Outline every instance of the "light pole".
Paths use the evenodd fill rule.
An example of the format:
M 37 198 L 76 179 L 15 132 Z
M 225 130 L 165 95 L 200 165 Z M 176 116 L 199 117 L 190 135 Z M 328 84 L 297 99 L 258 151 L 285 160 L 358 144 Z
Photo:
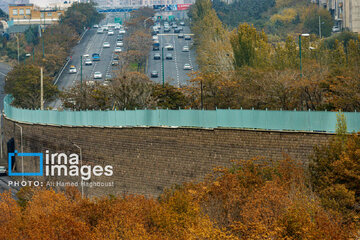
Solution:
M 14 124 L 20 128 L 20 133 L 21 137 L 20 141 L 21 147 L 21 153 L 23 153 L 23 132 L 22 127 L 18 124 L 16 123 Z M 23 162 L 24 158 L 23 160 L 23 154 L 21 158 L 22 158 L 22 181 L 24 181 L 24 169 Z
M 322 36 L 322 32 L 321 25 L 325 23 L 323 22 L 321 22 L 321 16 L 319 16 L 319 36 L 321 40 Z
M 17 40 L 17 61 L 19 65 L 19 38 L 15 33 L 15 36 Z
M 299 50 L 300 66 L 300 76 L 302 79 L 302 61 L 301 46 L 301 39 L 302 35 L 303 37 L 307 37 L 311 36 L 307 33 L 303 34 L 300 34 L 299 37 Z
M 80 155 L 80 163 L 82 169 L 82 151 L 81 147 L 74 143 L 72 143 L 73 145 L 79 149 Z M 83 189 L 83 180 L 81 176 L 81 195 L 83 199 L 84 190 Z
M 164 47 L 162 47 L 162 73 L 163 87 L 164 89 L 164 67 L 165 69 L 164 62 Z

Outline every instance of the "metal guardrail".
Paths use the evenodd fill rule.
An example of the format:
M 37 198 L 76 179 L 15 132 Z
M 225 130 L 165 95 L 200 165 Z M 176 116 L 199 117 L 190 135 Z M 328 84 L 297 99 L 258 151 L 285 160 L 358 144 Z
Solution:
M 232 128 L 261 129 L 272 130 L 295 131 L 330 132 L 335 132 L 337 120 L 337 112 L 315 111 L 278 111 L 256 110 L 234 110 L 228 109 L 206 110 L 146 110 L 103 111 L 65 111 L 43 110 L 32 110 L 16 108 L 10 105 L 12 99 L 9 95 L 4 98 L 4 112 L 7 117 L 13 120 L 23 122 L 39 124 L 65 125 L 72 126 L 105 126 L 109 127 L 146 126 L 192 127 L 207 128 L 219 128 L 217 127 Z M 360 131 L 360 113 L 356 112 L 345 112 L 347 127 L 349 132 Z

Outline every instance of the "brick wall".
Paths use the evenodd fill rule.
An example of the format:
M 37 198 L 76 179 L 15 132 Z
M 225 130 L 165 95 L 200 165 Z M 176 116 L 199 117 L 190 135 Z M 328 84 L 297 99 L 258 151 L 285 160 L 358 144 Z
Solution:
M 83 164 L 113 165 L 115 174 L 111 177 L 94 177 L 92 181 L 114 181 L 114 187 L 102 187 L 84 188 L 84 192 L 89 196 L 109 194 L 143 194 L 149 196 L 158 196 L 164 189 L 183 182 L 198 181 L 202 180 L 206 174 L 210 173 L 215 166 L 231 166 L 231 160 L 245 160 L 255 157 L 262 156 L 267 159 L 278 160 L 282 159 L 285 154 L 295 159 L 306 163 L 313 150 L 313 146 L 326 143 L 332 135 L 323 133 L 288 132 L 232 129 L 216 129 L 145 127 L 123 128 L 77 127 L 54 126 L 18 123 L 22 128 L 23 134 L 23 152 L 44 152 L 48 150 L 55 152 L 80 153 L 73 143 L 81 147 L 83 154 Z M 4 123 L 5 143 L 14 137 L 16 149 L 21 150 L 20 127 L 10 120 L 5 118 Z M 38 168 L 36 161 L 27 159 L 24 163 L 24 169 L 31 169 Z M 50 179 L 38 178 L 43 181 Z M 17 162 L 21 161 L 17 157 Z

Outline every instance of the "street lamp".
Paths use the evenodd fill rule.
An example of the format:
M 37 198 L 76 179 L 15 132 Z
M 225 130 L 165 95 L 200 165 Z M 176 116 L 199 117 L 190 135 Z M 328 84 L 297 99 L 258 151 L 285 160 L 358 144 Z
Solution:
M 301 39 L 302 35 L 304 37 L 308 37 L 311 35 L 307 33 L 303 33 L 305 34 L 300 34 L 299 37 L 299 50 L 300 66 L 300 76 L 302 79 L 302 62 L 301 47 Z
M 19 38 L 15 33 L 15 36 L 17 40 L 17 61 L 19 65 Z

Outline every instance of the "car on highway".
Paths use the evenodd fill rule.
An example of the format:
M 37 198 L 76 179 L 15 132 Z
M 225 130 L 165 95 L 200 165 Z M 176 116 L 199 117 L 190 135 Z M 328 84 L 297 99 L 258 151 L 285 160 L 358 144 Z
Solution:
M 118 60 L 112 60 L 111 65 L 113 66 L 117 66 L 119 64 Z
M 85 61 L 85 65 L 92 65 L 92 62 L 90 58 L 87 58 Z
M 102 28 L 98 28 L 97 30 L 97 34 L 103 34 L 104 30 Z
M 174 31 L 174 33 L 180 33 L 180 29 L 179 28 L 175 28 Z
M 333 26 L 332 28 L 332 32 L 340 32 L 340 28 L 337 26 Z
M 122 47 L 123 46 L 123 42 L 121 41 L 117 41 L 116 44 L 117 47 Z
M 152 37 L 153 40 L 158 40 L 160 38 L 156 35 L 155 35 L 153 36 Z
M 73 65 L 71 65 L 69 71 L 69 73 L 74 74 L 72 73 L 77 73 L 77 70 L 75 66 Z
M 0 166 L 0 175 L 7 175 L 7 170 L 5 166 Z
M 116 47 L 114 50 L 115 53 L 122 52 L 122 51 L 121 47 Z
M 154 70 L 154 71 L 151 72 L 151 78 L 157 78 L 158 76 L 158 72 Z
M 189 52 L 189 47 L 187 46 L 183 46 L 182 51 L 183 52 Z
M 94 73 L 94 79 L 101 79 L 102 77 L 102 73 L 98 71 Z
M 106 26 L 104 26 L 102 27 L 103 31 L 108 31 L 110 29 Z
M 187 63 L 187 64 L 184 65 L 183 69 L 186 70 L 192 70 L 192 69 L 191 65 Z
M 123 39 L 123 35 L 118 35 L 117 40 L 118 41 L 122 41 Z
M 113 36 L 114 35 L 114 31 L 110 30 L 108 32 L 108 36 Z
M 105 81 L 110 81 L 108 80 L 112 79 L 112 75 L 110 74 L 106 74 L 105 77 Z
M 174 46 L 171 44 L 167 44 L 165 47 L 166 49 L 170 51 L 173 50 L 174 50 Z
M 164 27 L 164 32 L 170 32 L 170 27 Z
M 183 33 L 179 33 L 178 36 L 178 38 L 184 38 L 184 34 Z
M 166 60 L 172 60 L 173 58 L 173 57 L 171 53 L 167 53 L 166 56 Z
M 119 60 L 119 57 L 116 53 L 113 57 L 113 60 Z
M 160 54 L 159 53 L 155 53 L 153 58 L 155 59 L 153 60 L 160 60 L 161 58 Z
M 126 33 L 125 29 L 120 29 L 119 32 L 119 34 L 125 34 Z
M 173 24 L 172 27 L 173 28 L 177 28 L 178 27 L 177 24 Z
M 120 25 L 116 25 L 115 28 L 115 30 L 120 30 L 121 28 L 121 26 Z
M 100 55 L 97 53 L 93 53 L 92 56 L 92 61 L 100 61 Z
M 180 26 L 176 29 L 180 29 L 178 30 L 183 31 L 183 27 Z
M 185 35 L 184 38 L 186 40 L 191 40 L 191 36 L 189 35 Z
M 88 58 L 89 56 L 89 54 L 84 54 L 83 56 L 84 58 Z
M 93 25 L 93 28 L 99 28 L 99 26 L 100 25 L 97 24 Z
M 158 51 L 160 46 L 160 44 L 158 40 L 155 40 L 153 43 L 153 51 Z
M 185 26 L 185 22 L 182 21 L 178 24 L 181 26 Z
M 108 42 L 104 42 L 103 45 L 104 48 L 110 48 L 110 43 Z

